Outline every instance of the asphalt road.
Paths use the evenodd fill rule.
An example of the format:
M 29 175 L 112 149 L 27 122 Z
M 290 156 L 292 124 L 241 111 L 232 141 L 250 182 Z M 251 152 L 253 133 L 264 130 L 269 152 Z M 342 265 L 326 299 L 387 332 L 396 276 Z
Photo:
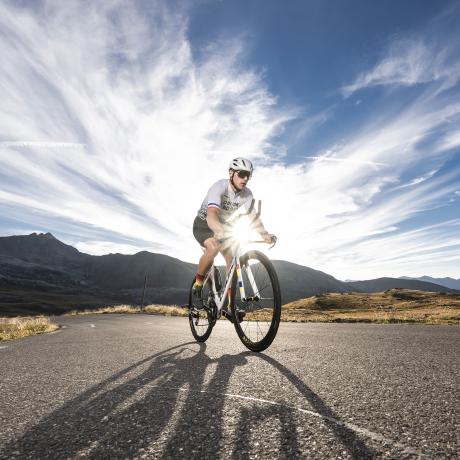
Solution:
M 54 333 L 0 343 L 0 458 L 335 458 L 459 458 L 459 360 L 460 328 L 454 326 L 310 324 L 282 323 L 274 344 L 262 355 L 246 351 L 229 322 L 219 321 L 206 345 L 193 342 L 187 319 L 142 315 L 92 315 L 58 318 L 62 328 Z

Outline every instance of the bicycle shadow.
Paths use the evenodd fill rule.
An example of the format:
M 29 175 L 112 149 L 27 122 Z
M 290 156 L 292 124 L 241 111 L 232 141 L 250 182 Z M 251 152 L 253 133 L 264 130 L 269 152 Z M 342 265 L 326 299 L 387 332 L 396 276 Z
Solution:
M 209 357 L 206 353 L 206 345 L 189 342 L 168 349 L 141 360 L 88 389 L 26 430 L 19 438 L 0 448 L 0 458 L 72 458 L 76 457 L 99 458 L 129 458 L 145 456 L 149 458 L 198 458 L 219 456 L 224 445 L 228 446 L 224 424 L 229 382 L 236 368 L 247 365 L 249 357 L 263 360 L 282 374 L 321 415 L 339 420 L 335 413 L 299 378 L 276 360 L 267 356 L 246 352 L 235 355 L 226 354 L 215 359 Z M 229 453 L 235 458 L 249 458 L 253 446 L 246 427 L 264 418 L 274 417 L 279 419 L 284 441 L 277 451 L 282 458 L 298 458 L 304 456 L 300 447 L 296 421 L 290 409 L 285 407 L 236 404 L 231 407 L 236 408 L 239 421 L 235 427 L 236 436 Z M 331 430 L 353 457 L 372 457 L 373 453 L 352 431 L 329 421 Z
M 215 391 L 224 391 L 235 367 L 246 363 L 246 359 L 240 355 L 225 355 L 214 361 L 205 354 L 206 345 L 189 342 L 168 349 L 142 360 L 115 374 L 101 383 L 95 385 L 50 414 L 28 429 L 19 438 L 0 448 L 0 458 L 72 458 L 78 456 L 93 458 L 129 458 L 147 453 L 149 458 L 166 455 L 168 451 L 177 450 L 177 445 L 168 441 L 171 432 L 184 430 L 187 439 L 193 438 L 184 451 L 193 452 L 195 447 L 209 444 L 218 445 L 221 434 L 220 415 L 225 403 L 225 398 L 216 398 L 209 404 L 209 395 L 201 392 L 206 386 L 204 379 L 208 368 L 212 363 L 217 363 L 217 370 L 210 383 Z M 194 417 L 193 421 L 186 416 L 193 410 Z M 214 415 L 209 423 L 209 412 Z M 204 406 L 208 410 L 196 411 Z
M 295 374 L 276 360 L 268 355 L 245 352 L 246 356 L 256 357 L 268 363 L 278 371 L 290 382 L 312 407 L 312 411 L 317 413 L 325 424 L 333 433 L 335 437 L 347 451 L 352 458 L 365 459 L 375 458 L 377 454 L 374 449 L 368 447 L 364 441 L 358 437 L 356 433 L 345 425 L 333 410 Z M 240 427 L 238 435 L 236 436 L 237 442 L 233 457 L 239 459 L 250 458 L 247 447 L 250 443 L 248 427 L 255 423 L 260 423 L 267 419 L 275 417 L 279 419 L 281 430 L 281 447 L 285 454 L 288 454 L 286 458 L 300 458 L 305 457 L 305 452 L 301 452 L 298 436 L 296 433 L 297 429 L 292 407 L 285 406 L 281 405 L 271 405 L 242 410 L 238 426 Z

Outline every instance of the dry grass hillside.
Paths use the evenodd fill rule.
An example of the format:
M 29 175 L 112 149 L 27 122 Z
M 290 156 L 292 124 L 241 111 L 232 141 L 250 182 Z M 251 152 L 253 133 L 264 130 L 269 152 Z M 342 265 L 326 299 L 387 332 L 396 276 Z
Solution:
M 429 292 L 404 289 L 392 289 L 384 292 L 367 294 L 363 293 L 323 294 L 299 300 L 283 305 L 282 310 L 281 320 L 292 322 L 350 322 L 395 323 L 452 324 L 460 324 L 460 294 Z M 49 318 L 39 316 L 37 317 L 7 318 L 0 318 L 0 340 L 13 339 L 55 330 L 58 326 L 50 322 Z M 188 316 L 188 309 L 175 306 L 151 304 L 142 309 L 131 305 L 110 306 L 97 309 L 74 311 L 68 314 L 142 313 L 172 316 Z M 252 319 L 264 319 L 267 312 L 263 309 L 252 313 Z
M 460 324 L 460 295 L 402 289 L 392 289 L 384 292 L 368 294 L 363 293 L 325 294 L 294 301 L 283 306 L 282 321 L 307 322 L 361 322 L 394 323 L 455 324 Z
M 177 306 L 150 304 L 141 309 L 139 306 L 125 305 L 121 305 L 102 307 L 97 309 L 79 310 L 75 310 L 66 314 L 74 316 L 77 315 L 100 314 L 111 314 L 115 313 L 128 314 L 137 314 L 142 313 L 163 315 L 170 316 L 188 316 L 189 309 Z
M 283 305 L 281 320 L 292 322 L 359 322 L 392 323 L 456 324 L 460 324 L 460 295 L 402 289 L 394 289 L 383 292 L 367 294 L 363 293 L 323 294 L 299 300 Z M 95 310 L 75 311 L 70 314 L 119 313 L 140 313 L 161 314 L 171 316 L 188 316 L 188 310 L 177 306 L 155 305 L 150 305 L 142 309 L 129 305 L 121 305 L 113 307 L 106 307 Z M 267 312 L 263 309 L 252 313 L 252 319 L 264 319 Z
M 59 328 L 58 326 L 50 322 L 49 318 L 41 316 L 35 317 L 7 318 L 0 318 L 0 341 L 21 338 L 46 332 L 51 332 Z

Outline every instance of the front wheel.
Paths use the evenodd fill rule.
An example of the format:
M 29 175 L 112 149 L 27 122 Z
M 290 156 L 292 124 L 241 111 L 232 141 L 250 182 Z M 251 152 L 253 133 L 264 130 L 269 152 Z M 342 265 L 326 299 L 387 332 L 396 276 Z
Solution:
M 279 325 L 281 313 L 281 294 L 278 279 L 274 267 L 268 258 L 262 253 L 258 251 L 249 251 L 240 258 L 240 267 L 245 293 L 245 298 L 241 297 L 237 273 L 235 273 L 232 281 L 231 300 L 231 305 L 235 328 L 238 335 L 245 346 L 252 351 L 260 352 L 269 347 L 275 338 Z
M 214 305 L 209 295 L 210 290 L 207 282 L 203 287 L 202 295 L 203 297 L 203 304 L 195 305 L 193 293 L 193 287 L 195 280 L 193 280 L 189 293 L 189 323 L 193 337 L 199 342 L 205 342 L 209 337 L 212 331 L 215 321 L 213 317 L 213 311 Z

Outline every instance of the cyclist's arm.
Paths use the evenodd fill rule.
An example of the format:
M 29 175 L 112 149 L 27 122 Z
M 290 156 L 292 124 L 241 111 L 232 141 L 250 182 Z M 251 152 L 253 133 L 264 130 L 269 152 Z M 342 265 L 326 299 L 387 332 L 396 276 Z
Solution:
M 270 233 L 266 230 L 260 217 L 257 217 L 253 224 L 253 229 L 257 232 L 258 232 L 265 242 L 270 243 L 275 243 L 277 239 L 276 235 Z
M 269 233 L 266 230 L 260 217 L 257 217 L 254 222 L 253 225 L 254 230 L 260 234 L 261 235 L 265 235 Z
M 274 240 L 272 239 L 276 239 L 276 236 L 270 233 L 266 230 L 262 221 L 260 217 L 256 217 L 256 218 L 252 224 L 252 228 L 257 232 L 258 232 L 263 239 L 267 242 L 270 242 Z M 248 210 L 248 207 L 253 200 L 253 196 L 252 191 L 248 190 L 249 194 L 245 203 L 244 205 Z M 255 215 L 255 211 L 253 210 L 251 215 Z

